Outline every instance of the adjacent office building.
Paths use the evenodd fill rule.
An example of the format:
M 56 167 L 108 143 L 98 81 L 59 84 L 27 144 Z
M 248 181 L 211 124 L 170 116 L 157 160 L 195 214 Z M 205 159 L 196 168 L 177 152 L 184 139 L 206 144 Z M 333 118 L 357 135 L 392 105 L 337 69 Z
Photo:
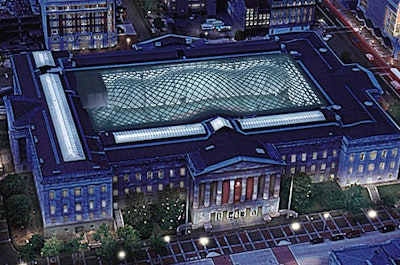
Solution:
M 45 44 L 47 49 L 55 51 L 62 50 L 72 50 L 101 49 L 113 47 L 117 44 L 116 13 L 115 0 L 92 0 L 88 1 L 68 0 L 41 0 L 41 10 Z
M 288 195 L 279 193 L 281 180 L 298 172 L 306 172 L 315 183 L 334 179 L 343 187 L 355 184 L 389 183 L 397 179 L 399 166 L 400 130 L 376 101 L 383 92 L 373 75 L 366 69 L 356 64 L 344 66 L 315 33 L 286 33 L 272 40 L 212 45 L 205 45 L 202 40 L 181 42 L 171 39 L 158 39 L 144 43 L 134 51 L 102 54 L 81 54 L 71 58 L 62 53 L 46 51 L 30 52 L 13 56 L 14 76 L 14 95 L 5 98 L 11 147 L 17 172 L 33 171 L 46 234 L 95 229 L 101 222 L 112 222 L 113 214 L 123 207 L 126 193 L 143 193 L 150 197 L 157 196 L 158 192 L 169 188 L 178 190 L 188 204 L 188 212 L 194 229 L 207 225 L 225 225 L 237 222 L 255 221 L 262 222 L 278 215 L 280 197 Z

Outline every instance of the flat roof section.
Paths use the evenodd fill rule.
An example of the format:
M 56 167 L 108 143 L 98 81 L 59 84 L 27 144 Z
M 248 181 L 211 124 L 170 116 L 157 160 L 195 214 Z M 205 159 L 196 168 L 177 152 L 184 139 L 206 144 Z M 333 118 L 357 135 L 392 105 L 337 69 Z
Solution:
M 145 64 L 134 66 L 100 70 L 76 70 L 76 87 L 80 87 L 80 92 L 91 93 L 91 87 L 80 81 L 87 75 L 93 77 L 95 73 L 99 72 L 107 90 L 107 103 L 105 107 L 87 108 L 96 131 L 111 131 L 121 129 L 129 129 L 194 121 L 218 114 L 229 116 L 246 116 L 256 114 L 268 114 L 293 110 L 307 110 L 326 105 L 325 100 L 320 92 L 297 65 L 288 54 L 269 54 L 216 58 L 211 58 L 193 61 L 189 60 L 171 63 Z

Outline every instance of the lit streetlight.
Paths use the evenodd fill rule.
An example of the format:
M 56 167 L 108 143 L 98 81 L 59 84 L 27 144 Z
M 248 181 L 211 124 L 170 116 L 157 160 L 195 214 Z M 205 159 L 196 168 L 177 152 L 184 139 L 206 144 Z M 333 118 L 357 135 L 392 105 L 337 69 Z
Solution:
M 127 46 L 127 50 L 131 49 L 130 48 L 131 37 L 130 39 L 129 36 L 126 40 Z
M 291 229 L 295 231 L 299 230 L 301 226 L 300 227 L 300 223 L 296 222 L 295 222 L 291 224 Z
M 376 218 L 377 216 L 377 212 L 375 210 L 372 210 L 368 211 L 368 216 L 371 218 Z
M 171 239 L 170 236 L 167 235 L 164 237 L 164 241 L 167 243 L 169 243 Z
M 324 224 L 323 228 L 323 232 L 325 232 L 326 226 L 327 225 L 326 221 L 330 216 L 331 215 L 327 212 L 323 214 L 323 220 Z
M 118 259 L 122 261 L 123 260 L 126 258 L 126 252 L 122 250 L 121 249 L 118 253 Z
M 200 237 L 199 240 L 200 244 L 203 245 L 205 252 L 208 253 L 207 246 L 208 242 L 209 244 L 209 239 L 206 237 Z

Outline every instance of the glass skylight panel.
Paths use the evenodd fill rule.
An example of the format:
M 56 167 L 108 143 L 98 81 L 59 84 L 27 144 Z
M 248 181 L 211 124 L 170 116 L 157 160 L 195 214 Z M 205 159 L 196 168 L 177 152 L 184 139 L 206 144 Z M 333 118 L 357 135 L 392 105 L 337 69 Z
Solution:
M 110 130 L 131 127 L 140 124 L 187 120 L 212 113 L 217 114 L 221 112 L 244 116 L 254 113 L 266 112 L 278 109 L 294 109 L 306 107 L 324 105 L 325 101 L 322 96 L 312 83 L 305 77 L 300 69 L 287 54 L 268 54 L 260 55 L 175 63 L 163 63 L 111 69 L 93 70 L 100 74 L 107 90 L 108 99 L 106 107 L 88 109 L 96 130 Z
M 153 128 L 145 129 L 133 130 L 127 131 L 113 132 L 114 139 L 116 143 L 124 143 L 133 142 L 154 140 L 159 139 L 176 138 L 190 136 L 203 135 L 207 134 L 205 128 L 202 124 L 198 123 L 199 124 L 190 124 L 174 126 L 170 126 Z
M 218 131 L 220 129 L 224 127 L 227 127 L 232 129 L 232 126 L 230 122 L 226 119 L 221 117 L 216 117 L 218 118 L 213 119 L 210 123 L 214 130 L 214 131 Z
M 238 119 L 238 123 L 239 122 L 243 130 L 252 129 L 273 127 L 280 126 L 284 126 L 298 124 L 314 122 L 320 122 L 326 120 L 322 112 L 318 111 L 305 111 L 307 112 L 302 112 L 283 114 L 273 115 L 267 116 L 263 116 L 252 118 Z
M 40 75 L 40 79 L 53 124 L 64 162 L 83 160 L 86 158 L 76 128 L 61 82 L 60 77 L 56 74 L 47 73 Z
M 50 51 L 33 51 L 32 54 L 37 68 L 39 68 L 45 66 L 56 66 L 52 55 Z

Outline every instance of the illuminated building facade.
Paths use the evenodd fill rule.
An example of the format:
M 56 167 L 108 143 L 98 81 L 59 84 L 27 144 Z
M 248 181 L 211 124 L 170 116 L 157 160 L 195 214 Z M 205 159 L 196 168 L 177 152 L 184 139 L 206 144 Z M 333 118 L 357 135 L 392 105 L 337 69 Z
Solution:
M 186 199 L 191 223 L 195 229 L 209 224 L 222 226 L 260 222 L 278 215 L 280 196 L 280 181 L 298 172 L 306 172 L 315 183 L 335 179 L 343 187 L 353 184 L 368 184 L 395 181 L 398 175 L 399 161 L 399 129 L 376 101 L 383 92 L 372 74 L 360 65 L 343 65 L 315 33 L 283 33 L 278 39 L 231 44 L 205 45 L 200 39 L 191 44 L 180 44 L 176 46 L 160 46 L 148 40 L 139 50 L 125 53 L 79 55 L 69 58 L 46 51 L 13 55 L 15 95 L 5 97 L 14 162 L 18 172 L 33 171 L 46 233 L 91 230 L 103 221 L 111 222 L 114 212 L 124 208 L 124 199 L 127 193 L 143 193 L 150 198 L 168 188 L 178 190 L 182 198 Z M 297 52 L 298 57 L 292 58 L 293 51 Z
M 115 0 L 92 0 L 88 1 L 66 0 L 41 0 L 42 19 L 45 42 L 47 49 L 56 51 L 61 50 L 71 50 L 100 49 L 114 47 L 117 43 L 116 14 Z

